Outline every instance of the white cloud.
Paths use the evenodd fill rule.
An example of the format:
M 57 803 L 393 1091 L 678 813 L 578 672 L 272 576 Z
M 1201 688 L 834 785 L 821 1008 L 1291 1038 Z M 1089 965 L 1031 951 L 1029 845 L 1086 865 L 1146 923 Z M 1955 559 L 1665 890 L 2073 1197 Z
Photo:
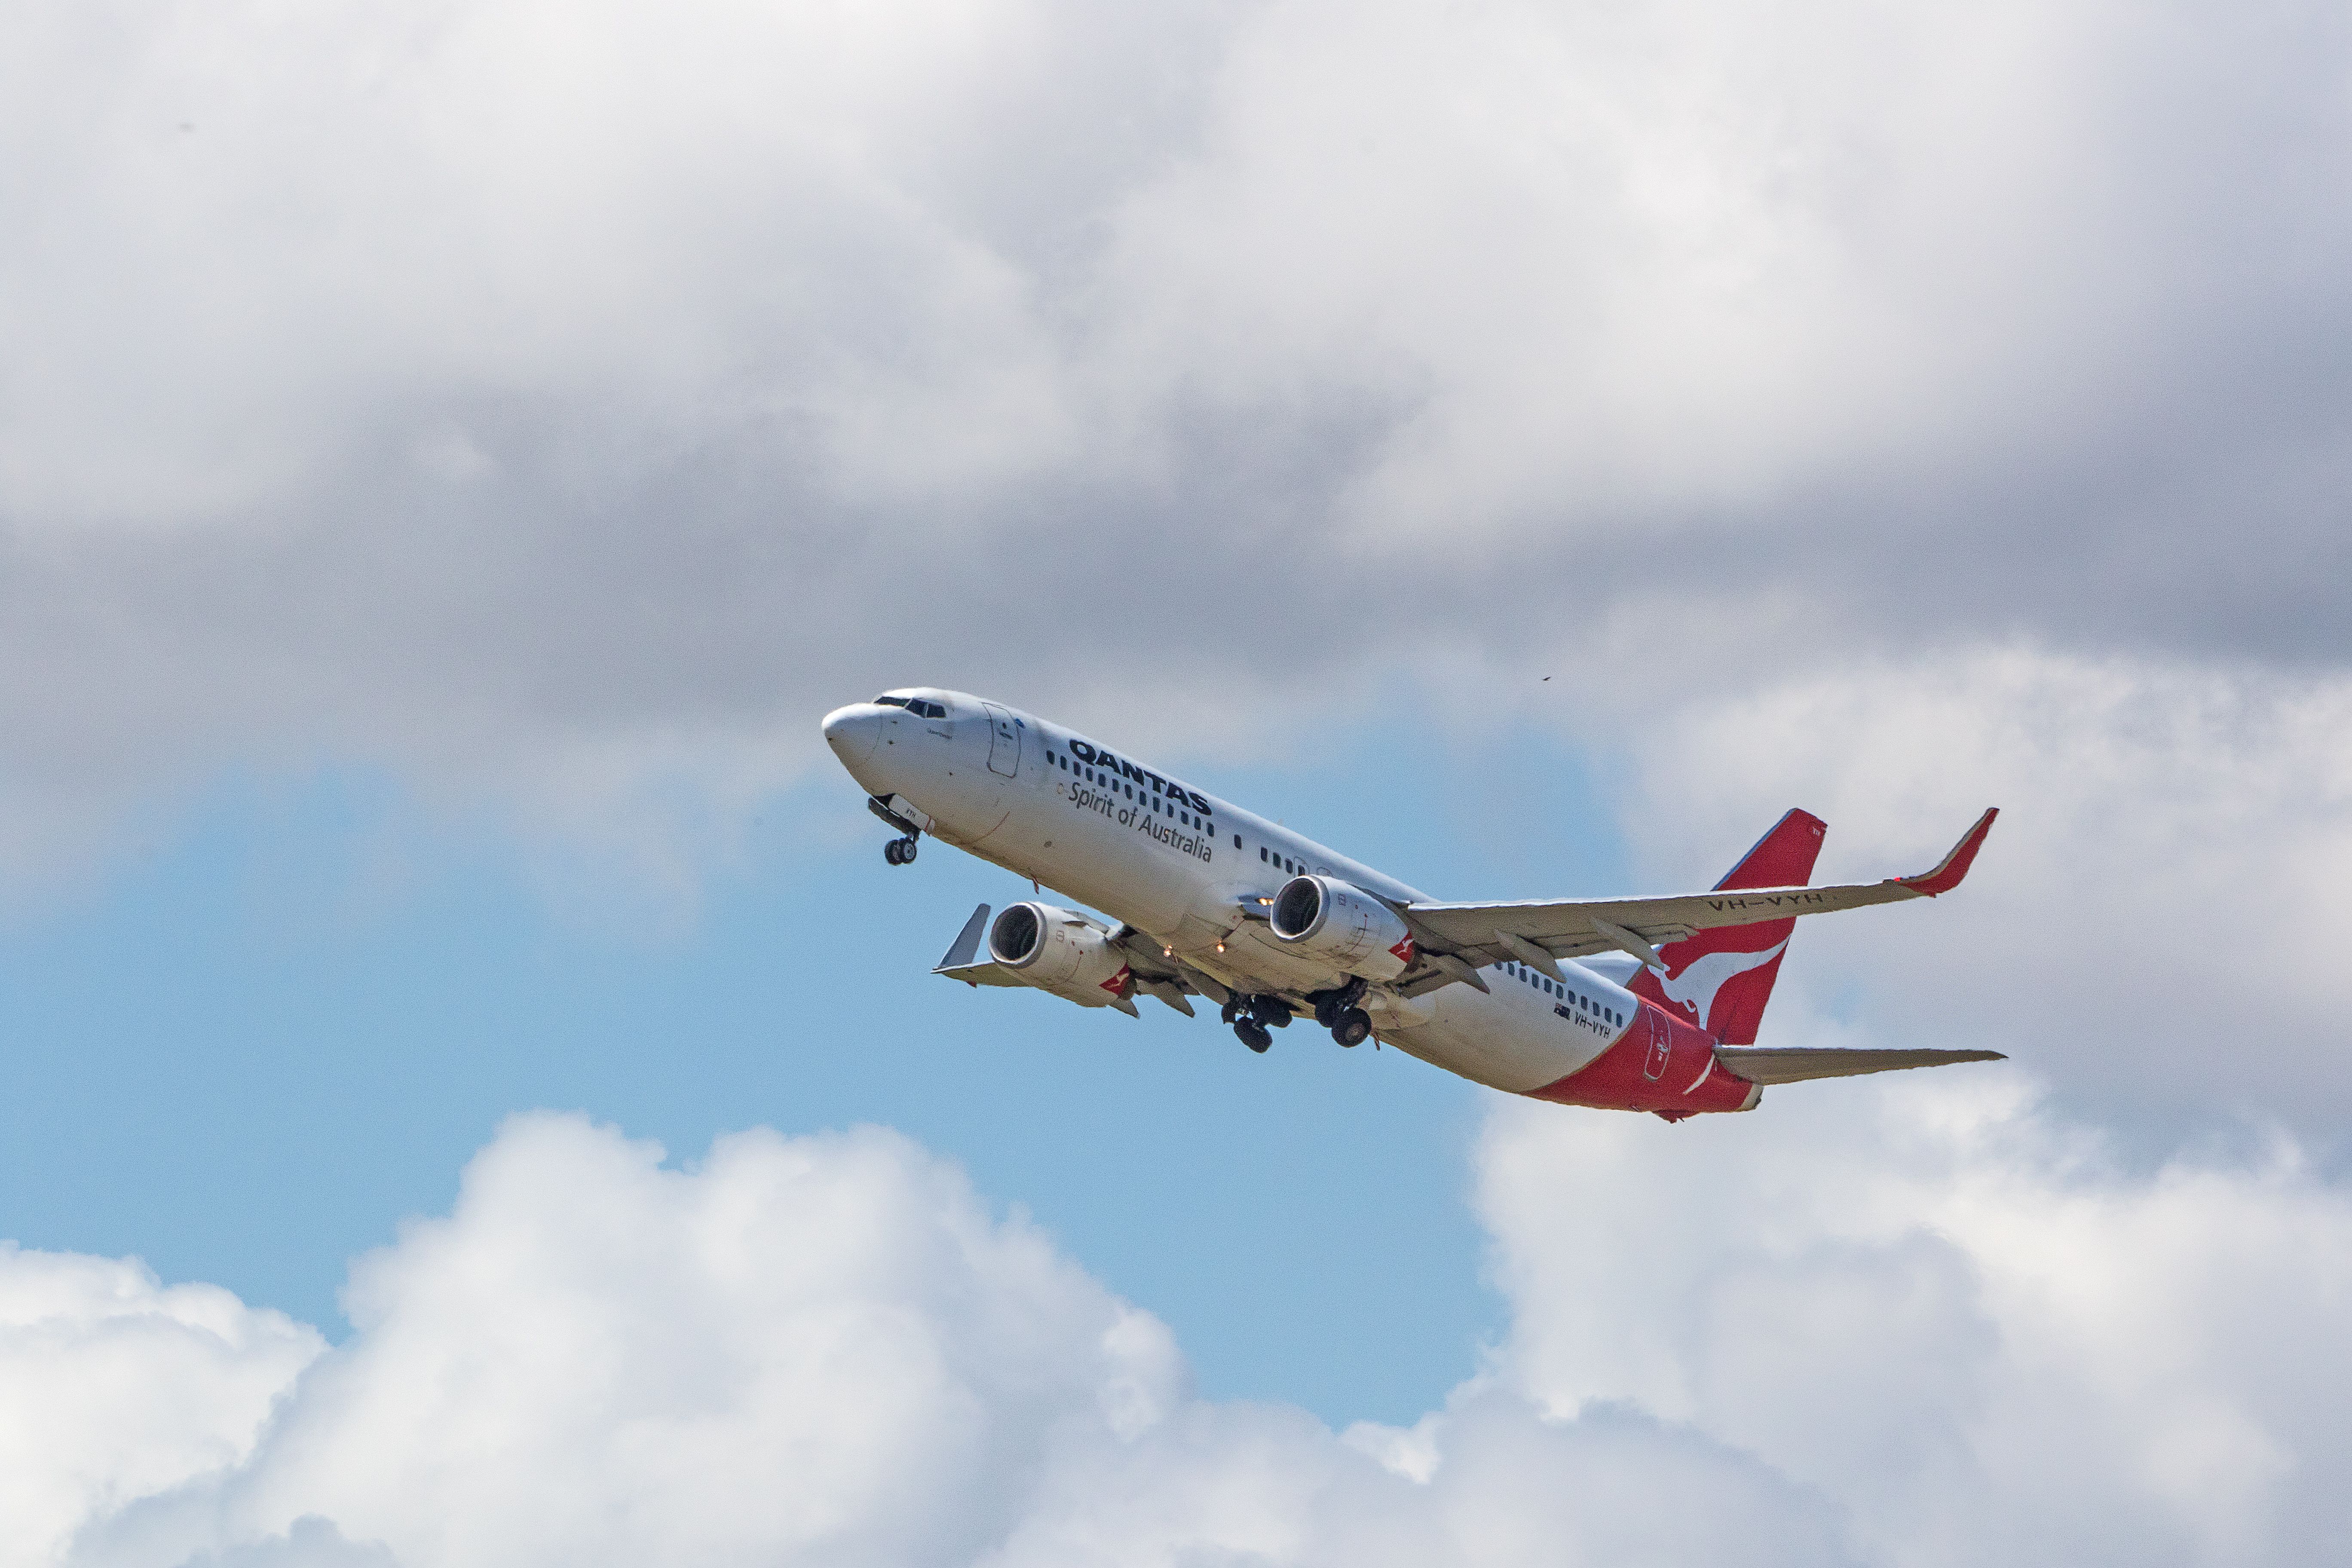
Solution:
M 247 1309 L 227 1291 L 205 1285 L 163 1286 L 140 1263 L 21 1250 L 0 1242 L 0 1568 L 36 1568 L 59 1560 L 76 1530 L 135 1500 L 247 1460 L 278 1398 L 325 1346 L 317 1332 L 274 1311 Z
M 1693 1136 L 1625 1119 L 1576 1126 L 1514 1107 L 1489 1124 L 1480 1194 L 1515 1313 L 1511 1369 L 1549 1409 L 1572 1412 L 1590 1400 L 1626 1400 L 1696 1427 L 1840 1500 L 1872 1559 L 1918 1564 L 2007 1562 L 2258 1563 L 2324 1555 L 2348 1522 L 2329 1474 L 2347 1436 L 2339 1325 L 2352 1201 L 2282 1138 L 2251 1166 L 2184 1155 L 2141 1173 L 2101 1138 L 2038 1107 L 2015 1077 L 1963 1078 L 1955 1070 L 1904 1082 L 1793 1087 L 1769 1091 L 1760 1111 Z
M 450 1217 L 415 1225 L 353 1270 L 352 1342 L 314 1361 L 316 1341 L 200 1289 L 166 1293 L 110 1264 L 11 1254 L 0 1287 L 20 1300 L 58 1274 L 131 1279 L 133 1302 L 198 1301 L 214 1325 L 270 1325 L 290 1352 L 238 1382 L 188 1383 L 184 1344 L 57 1359 L 46 1386 L 0 1385 L 0 1423 L 39 1423 L 80 1461 L 20 1477 L 21 1505 L 58 1521 L 96 1516 L 68 1552 L 58 1525 L 12 1560 L 30 1564 L 440 1565 L 692 1562 L 1098 1563 L 1995 1563 L 2043 1552 L 2083 1563 L 2247 1563 L 2319 1554 L 2347 1523 L 2331 1481 L 2347 1389 L 2328 1352 L 2345 1288 L 2352 1201 L 2282 1141 L 2252 1167 L 2186 1160 L 2136 1174 L 2005 1078 L 1777 1089 L 1761 1113 L 1684 1125 L 1505 1104 L 1481 1140 L 1479 1198 L 1514 1322 L 1489 1371 L 1408 1432 L 1363 1426 L 1339 1436 L 1297 1410 L 1194 1398 L 1164 1327 L 1109 1295 L 1019 1218 L 992 1217 L 956 1172 L 890 1132 L 725 1138 L 690 1172 L 576 1118 L 518 1118 L 473 1164 Z M 127 1371 L 141 1392 L 186 1386 L 178 1420 L 214 1437 L 184 1455 L 84 1393 Z M 100 1342 L 122 1321 L 120 1300 L 85 1288 L 47 1303 L 52 1342 Z

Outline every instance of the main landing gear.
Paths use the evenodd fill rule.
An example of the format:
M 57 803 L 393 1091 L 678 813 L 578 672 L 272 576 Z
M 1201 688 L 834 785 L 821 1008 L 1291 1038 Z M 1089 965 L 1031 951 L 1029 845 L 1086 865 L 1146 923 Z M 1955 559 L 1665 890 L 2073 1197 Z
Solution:
M 1336 1041 L 1343 1047 L 1353 1047 L 1370 1037 L 1373 1023 L 1360 1004 L 1369 986 L 1362 978 L 1354 978 L 1338 990 L 1316 994 L 1308 999 L 1314 1003 L 1316 1022 L 1330 1030 Z
M 1276 997 L 1235 995 L 1221 1008 L 1221 1018 L 1233 1027 L 1243 1043 L 1255 1052 L 1265 1053 L 1273 1042 L 1270 1027 L 1286 1027 L 1292 1018 L 1288 1007 Z
M 884 851 L 886 861 L 892 866 L 904 866 L 911 863 L 917 858 L 918 840 L 912 835 L 887 842 Z
M 1371 1037 L 1373 1026 L 1370 1015 L 1359 1005 L 1368 986 L 1360 978 L 1336 991 L 1310 994 L 1317 1022 L 1330 1029 L 1336 1041 L 1344 1047 L 1354 1047 Z M 1271 1047 L 1271 1028 L 1286 1027 L 1293 1016 L 1288 1005 L 1276 997 L 1235 994 L 1222 1006 L 1221 1017 L 1253 1051 L 1262 1053 Z

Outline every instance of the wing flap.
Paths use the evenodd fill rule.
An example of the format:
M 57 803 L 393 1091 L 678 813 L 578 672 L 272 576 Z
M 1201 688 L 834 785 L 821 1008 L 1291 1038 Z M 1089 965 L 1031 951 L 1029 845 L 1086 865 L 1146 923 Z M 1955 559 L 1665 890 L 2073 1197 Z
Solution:
M 1864 1049 L 1817 1047 L 1721 1047 L 1716 1049 L 1717 1061 L 1736 1076 L 1762 1086 L 1965 1062 L 2008 1059 L 2003 1053 L 1991 1051 L 1918 1048 Z

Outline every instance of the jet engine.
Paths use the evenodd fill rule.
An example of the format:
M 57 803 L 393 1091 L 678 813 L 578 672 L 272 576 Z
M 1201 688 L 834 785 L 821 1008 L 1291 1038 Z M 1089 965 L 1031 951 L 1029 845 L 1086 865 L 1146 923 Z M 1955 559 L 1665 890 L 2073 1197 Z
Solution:
M 1330 878 L 1302 875 L 1286 881 L 1275 897 L 1269 923 L 1276 937 L 1299 952 L 1369 980 L 1381 983 L 1394 978 L 1409 967 L 1415 955 L 1408 927 L 1389 907 L 1351 884 Z
M 1022 902 L 1003 908 L 990 926 L 987 946 L 991 959 L 1025 983 L 1086 1006 L 1110 1005 L 1125 998 L 1130 987 L 1129 967 L 1105 932 L 1074 911 L 1036 902 Z

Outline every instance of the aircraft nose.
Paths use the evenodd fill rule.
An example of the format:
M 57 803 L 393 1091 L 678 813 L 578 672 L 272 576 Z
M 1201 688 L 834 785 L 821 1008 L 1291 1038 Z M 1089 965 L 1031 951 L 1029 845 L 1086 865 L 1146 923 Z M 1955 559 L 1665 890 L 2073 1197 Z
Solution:
M 839 708 L 826 715 L 821 724 L 824 738 L 843 764 L 853 768 L 869 759 L 877 746 L 883 722 L 883 709 L 872 703 L 856 703 Z

